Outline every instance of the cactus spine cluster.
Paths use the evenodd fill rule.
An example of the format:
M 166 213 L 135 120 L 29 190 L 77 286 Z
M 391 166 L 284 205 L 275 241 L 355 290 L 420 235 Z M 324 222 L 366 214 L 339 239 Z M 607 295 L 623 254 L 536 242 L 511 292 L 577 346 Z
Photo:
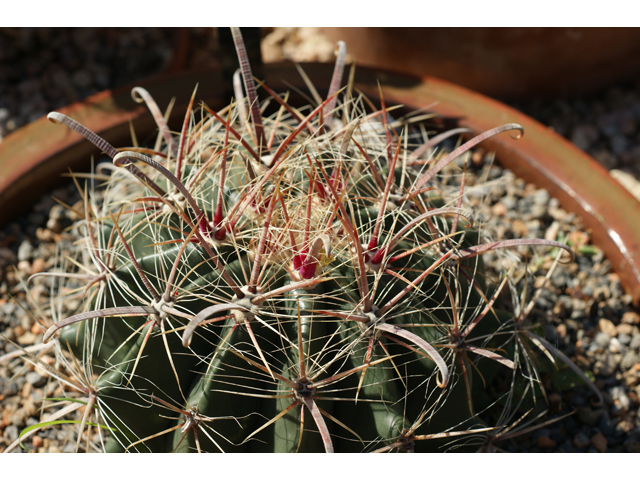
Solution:
M 425 141 L 419 130 L 390 120 L 383 98 L 381 110 L 367 110 L 363 99 L 340 91 L 345 45 L 340 45 L 334 80 L 326 100 L 306 109 L 294 109 L 266 86 L 262 87 L 278 111 L 263 118 L 239 33 L 235 31 L 247 99 L 237 92 L 236 101 L 217 113 L 206 106 L 188 112 L 180 136 L 174 136 L 156 114 L 164 148 L 118 150 L 71 119 L 54 112 L 48 117 L 85 135 L 113 159 L 106 182 L 85 195 L 84 218 L 74 227 L 82 236 L 85 311 L 56 322 L 45 334 L 45 342 L 56 338 L 61 350 L 74 356 L 85 380 L 72 382 L 89 402 L 83 422 L 93 413 L 94 421 L 111 429 L 97 448 L 114 451 L 305 452 L 326 451 L 435 450 L 446 438 L 490 433 L 491 427 L 477 411 L 491 408 L 473 400 L 498 374 L 515 378 L 525 370 L 517 363 L 518 322 L 514 315 L 500 314 L 492 306 L 508 277 L 498 286 L 483 279 L 481 253 L 515 245 L 520 241 L 487 243 L 464 200 L 464 181 L 446 188 L 438 180 L 443 168 L 485 138 L 522 127 L 510 123 L 475 138 L 448 154 L 434 154 L 434 146 L 458 130 Z M 147 91 L 135 88 L 133 96 L 158 111 Z M 555 242 L 538 241 L 543 245 L 567 248 Z

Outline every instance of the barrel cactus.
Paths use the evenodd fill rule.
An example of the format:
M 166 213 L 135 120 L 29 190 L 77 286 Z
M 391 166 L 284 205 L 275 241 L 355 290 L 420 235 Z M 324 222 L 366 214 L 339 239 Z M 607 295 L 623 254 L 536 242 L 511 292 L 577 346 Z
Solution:
M 508 270 L 497 283 L 484 278 L 482 253 L 526 243 L 569 250 L 563 243 L 539 240 L 488 241 L 491 236 L 466 202 L 463 169 L 445 186 L 440 175 L 456 159 L 489 136 L 523 129 L 517 124 L 503 125 L 468 141 L 447 154 L 433 149 L 446 138 L 468 132 L 458 129 L 426 139 L 419 127 L 392 121 L 382 98 L 380 110 L 368 108 L 364 99 L 340 89 L 346 48 L 340 43 L 334 76 L 327 98 L 306 109 L 295 109 L 264 84 L 261 90 L 278 109 L 270 116 L 263 117 L 239 31 L 234 29 L 246 97 L 238 81 L 235 100 L 223 110 L 189 109 L 179 136 L 171 133 L 149 93 L 138 87 L 132 96 L 150 106 L 161 132 L 155 148 L 117 149 L 69 118 L 54 111 L 48 118 L 76 129 L 113 159 L 113 164 L 99 165 L 91 191 L 84 190 L 84 216 L 74 227 L 80 236 L 76 271 L 62 275 L 74 282 L 83 278 L 83 311 L 54 323 L 45 334 L 45 342 L 55 340 L 76 377 L 65 380 L 89 403 L 81 423 L 102 426 L 98 449 L 112 451 L 294 452 L 404 450 L 431 451 L 456 437 L 489 435 L 501 413 L 515 406 L 532 380 L 531 365 L 521 361 L 523 342 L 535 334 L 524 328 L 521 314 L 498 312 L 493 304 L 511 278 Z M 506 386 L 505 391 L 487 393 L 492 385 Z

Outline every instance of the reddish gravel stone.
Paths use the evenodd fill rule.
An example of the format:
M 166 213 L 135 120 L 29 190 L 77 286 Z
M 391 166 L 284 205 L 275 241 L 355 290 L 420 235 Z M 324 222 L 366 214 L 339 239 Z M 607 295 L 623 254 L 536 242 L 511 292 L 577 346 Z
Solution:
M 33 435 L 35 436 L 32 439 L 32 441 L 34 448 L 38 448 L 42 447 L 43 443 L 43 438 L 37 435 Z
M 608 442 L 605 436 L 601 433 L 598 433 L 592 437 L 591 438 L 591 443 L 593 447 L 597 449 L 600 453 L 605 453 L 607 452 Z
M 540 448 L 545 449 L 550 449 L 555 448 L 557 444 L 554 440 L 550 438 L 545 436 L 542 436 L 537 438 L 537 444 Z

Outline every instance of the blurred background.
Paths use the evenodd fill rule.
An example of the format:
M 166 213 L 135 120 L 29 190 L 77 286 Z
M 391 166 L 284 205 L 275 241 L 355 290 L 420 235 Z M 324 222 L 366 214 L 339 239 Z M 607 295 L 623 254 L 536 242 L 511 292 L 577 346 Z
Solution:
M 250 50 L 255 74 L 260 76 L 255 57 L 260 54 L 264 62 L 297 61 L 333 62 L 335 43 L 339 38 L 347 42 L 348 60 L 364 65 L 445 79 L 508 103 L 552 128 L 591 155 L 608 169 L 613 169 L 640 179 L 640 28 L 328 28 L 266 27 L 243 29 Z M 225 52 L 230 40 L 227 29 L 207 28 L 0 28 L 0 138 L 57 108 L 77 101 L 105 89 L 111 89 L 166 72 L 204 68 L 225 63 Z

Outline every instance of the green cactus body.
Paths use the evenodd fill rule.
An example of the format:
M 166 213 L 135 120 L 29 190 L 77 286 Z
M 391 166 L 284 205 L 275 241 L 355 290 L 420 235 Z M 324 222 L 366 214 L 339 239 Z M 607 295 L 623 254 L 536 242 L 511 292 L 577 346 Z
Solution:
M 103 420 L 114 429 L 112 450 L 143 451 L 275 452 L 368 451 L 388 447 L 416 451 L 436 449 L 444 440 L 428 441 L 429 435 L 483 427 L 488 423 L 475 412 L 487 410 L 493 400 L 486 395 L 475 402 L 468 396 L 501 373 L 510 373 L 513 335 L 505 334 L 513 315 L 496 315 L 490 310 L 496 286 L 484 280 L 482 261 L 468 249 L 480 244 L 480 237 L 457 193 L 440 185 L 436 176 L 429 181 L 430 191 L 424 191 L 422 167 L 410 167 L 404 134 L 394 144 L 390 128 L 359 112 L 361 101 L 346 97 L 340 110 L 352 112 L 330 130 L 321 127 L 319 115 L 303 121 L 286 114 L 263 119 L 266 132 L 276 131 L 269 156 L 254 159 L 251 124 L 240 123 L 239 105 L 230 105 L 230 128 L 209 114 L 182 132 L 185 148 L 181 172 L 172 180 L 148 159 L 111 150 L 116 165 L 141 174 L 114 173 L 106 191 L 95 196 L 93 217 L 105 220 L 83 222 L 98 240 L 100 256 L 115 259 L 115 265 L 86 310 L 107 312 L 77 319 L 61 331 L 62 346 L 68 343 L 74 356 L 87 360 L 99 376 L 96 389 Z M 168 149 L 163 169 L 174 170 L 176 153 Z M 244 146 L 230 132 L 232 127 L 247 142 Z M 472 335 L 464 331 L 478 319 Z
M 190 393 L 186 403 L 187 406 L 195 406 L 200 414 L 214 419 L 210 427 L 216 431 L 208 433 L 218 445 L 214 444 L 210 439 L 201 433 L 198 437 L 203 451 L 247 452 L 248 445 L 243 443 L 247 435 L 258 427 L 261 398 L 252 396 L 269 388 L 264 374 L 247 368 L 247 362 L 232 352 L 229 345 L 244 351 L 253 348 L 246 328 L 237 324 L 232 317 L 221 331 L 221 341 L 215 351 L 215 357 L 211 361 L 206 359 L 202 369 L 190 389 Z M 179 451 L 196 450 L 194 436 L 188 435 Z M 175 433 L 169 451 L 178 447 L 180 436 Z

